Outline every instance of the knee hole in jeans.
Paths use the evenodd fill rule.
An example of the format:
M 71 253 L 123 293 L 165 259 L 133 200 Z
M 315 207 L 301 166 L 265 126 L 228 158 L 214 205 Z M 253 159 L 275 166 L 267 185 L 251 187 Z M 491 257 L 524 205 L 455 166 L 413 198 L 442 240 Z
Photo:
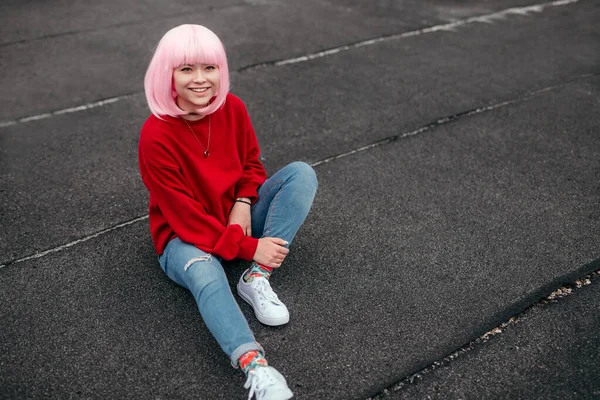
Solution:
M 195 257 L 188 261 L 184 267 L 184 271 L 187 271 L 188 269 L 193 263 L 203 261 L 210 263 L 212 262 L 212 255 L 210 254 L 205 255 L 207 256 Z

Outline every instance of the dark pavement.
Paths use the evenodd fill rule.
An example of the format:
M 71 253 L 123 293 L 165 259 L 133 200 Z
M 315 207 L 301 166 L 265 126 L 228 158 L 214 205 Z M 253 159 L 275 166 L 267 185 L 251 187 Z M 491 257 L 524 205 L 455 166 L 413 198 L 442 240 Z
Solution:
M 575 292 L 565 299 L 548 301 L 538 304 L 494 331 L 486 337 L 452 355 L 442 362 L 408 378 L 378 396 L 377 400 L 420 399 L 569 399 L 600 398 L 600 381 L 598 377 L 598 363 L 600 352 L 598 327 L 600 323 L 599 311 L 600 297 L 600 281 L 597 273 L 559 292 Z
M 600 3 L 586 0 L 539 3 L 520 1 L 452 2 L 321 0 L 173 1 L 148 0 L 142 3 L 3 2 L 0 14 L 0 220 L 0 399 L 76 398 L 239 399 L 247 397 L 241 372 L 233 370 L 202 322 L 191 296 L 163 275 L 152 250 L 147 218 L 147 194 L 137 170 L 137 144 L 140 126 L 148 115 L 141 84 L 154 45 L 167 30 L 182 23 L 202 23 L 218 33 L 227 48 L 234 92 L 246 102 L 261 145 L 263 162 L 270 173 L 295 160 L 310 162 L 318 173 L 319 189 L 312 212 L 294 242 L 284 267 L 273 276 L 273 286 L 292 312 L 290 324 L 276 329 L 258 324 L 247 304 L 240 304 L 272 364 L 285 375 L 297 399 L 388 399 L 599 398 L 600 299 L 599 294 L 600 240 Z M 578 280 L 589 284 L 547 305 L 539 302 L 551 293 Z M 247 264 L 236 261 L 227 268 L 232 286 Z M 485 341 L 479 338 L 500 326 L 502 332 Z

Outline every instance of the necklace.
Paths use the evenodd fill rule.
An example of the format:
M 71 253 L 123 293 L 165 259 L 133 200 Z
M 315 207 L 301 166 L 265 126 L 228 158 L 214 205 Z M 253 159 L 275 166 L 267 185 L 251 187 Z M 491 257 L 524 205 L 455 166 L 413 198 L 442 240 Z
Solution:
M 204 151 L 203 153 L 204 157 L 204 158 L 208 158 L 209 154 L 210 139 L 211 131 L 210 114 L 208 117 L 208 127 L 209 125 L 208 132 L 208 139 L 207 144 L 205 149 L 204 147 L 196 135 L 194 131 L 185 118 L 182 117 L 182 119 L 186 125 L 192 133 L 197 142 L 198 142 Z

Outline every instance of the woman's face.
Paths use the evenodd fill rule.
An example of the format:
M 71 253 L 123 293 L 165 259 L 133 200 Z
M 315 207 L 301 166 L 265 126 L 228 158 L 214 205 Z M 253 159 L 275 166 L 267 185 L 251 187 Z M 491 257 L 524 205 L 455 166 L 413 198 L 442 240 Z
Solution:
M 207 106 L 211 98 L 216 96 L 219 87 L 220 79 L 220 70 L 216 65 L 199 63 L 194 65 L 186 64 L 182 65 L 174 69 L 173 74 L 173 81 L 177 96 L 176 103 L 183 111 L 194 112 L 199 108 Z

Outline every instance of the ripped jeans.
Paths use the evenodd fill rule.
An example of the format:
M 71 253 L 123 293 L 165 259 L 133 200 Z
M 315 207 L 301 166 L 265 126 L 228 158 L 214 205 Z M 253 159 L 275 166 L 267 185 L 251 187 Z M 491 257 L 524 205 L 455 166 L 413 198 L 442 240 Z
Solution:
M 195 299 L 204 322 L 234 366 L 238 365 L 239 357 L 251 350 L 264 351 L 256 340 L 231 291 L 219 257 L 206 253 L 192 245 L 175 238 L 169 242 L 159 260 L 161 267 L 168 277 L 191 292 Z M 295 162 L 283 168 L 267 180 L 258 190 L 258 199 L 251 209 L 252 237 L 279 237 L 291 244 L 294 237 L 304 221 L 311 207 L 318 186 L 315 172 L 307 163 Z

